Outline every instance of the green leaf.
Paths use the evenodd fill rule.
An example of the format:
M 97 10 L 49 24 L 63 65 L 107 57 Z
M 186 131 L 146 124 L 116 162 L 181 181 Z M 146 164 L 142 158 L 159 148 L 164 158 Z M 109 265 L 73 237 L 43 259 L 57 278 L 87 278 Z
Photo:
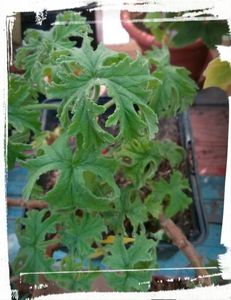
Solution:
M 227 22 L 223 20 L 199 21 L 190 21 L 188 20 L 183 22 L 179 21 L 159 22 L 153 22 L 148 20 L 161 18 L 174 17 L 180 17 L 184 13 L 169 13 L 151 12 L 146 14 L 145 18 L 146 22 L 144 23 L 145 27 L 149 29 L 151 33 L 155 36 L 155 39 L 164 44 L 165 42 L 172 47 L 177 48 L 186 46 L 194 42 L 200 37 L 209 48 L 214 48 L 216 45 L 221 44 L 223 34 L 224 35 L 229 35 L 229 28 Z M 202 14 L 200 16 L 197 11 L 197 15 L 201 17 L 206 16 Z
M 58 223 L 58 216 L 53 215 L 46 217 L 48 210 L 32 210 L 27 212 L 27 216 L 23 218 L 17 220 L 17 237 L 20 245 L 20 249 L 13 263 L 13 268 L 15 273 L 19 274 L 20 273 L 43 272 L 51 271 L 51 267 L 53 260 L 47 257 L 45 253 L 47 246 L 53 243 L 57 242 L 57 240 L 46 240 L 46 235 L 49 233 L 55 233 L 56 231 L 55 225 Z M 23 277 L 27 283 L 33 284 L 38 283 L 38 274 L 28 274 Z
M 91 100 L 87 99 L 84 101 L 79 102 L 78 109 L 73 117 L 72 122 L 69 128 L 69 133 L 73 135 L 82 134 L 85 142 L 84 145 L 92 148 L 100 146 L 106 142 L 111 144 L 114 140 L 113 136 L 102 129 L 99 125 L 97 121 L 98 120 L 98 116 L 102 114 L 105 110 L 103 107 L 98 105 Z
M 160 215 L 163 211 L 163 206 L 162 199 L 158 199 L 158 201 L 155 196 L 155 192 L 150 193 L 145 199 L 145 205 L 147 209 L 148 213 L 150 213 L 151 214 L 153 218 L 158 219 Z
M 160 67 L 169 66 L 170 64 L 170 54 L 168 48 L 165 46 L 161 47 L 163 48 L 153 47 L 153 49 L 145 52 L 145 56 L 149 59 L 150 63 L 155 65 L 156 66 Z
M 76 13 L 72 11 L 65 11 L 65 12 L 58 15 L 57 15 L 56 19 L 55 26 L 50 30 L 52 35 L 53 41 L 55 45 L 55 48 L 59 49 L 66 48 L 72 48 L 75 43 L 68 38 L 75 36 L 86 38 L 86 34 L 88 33 L 92 33 L 92 31 L 90 25 L 86 22 L 86 18 L 77 13 Z
M 189 76 L 189 71 L 182 67 L 178 67 L 170 65 L 166 56 L 169 55 L 167 48 L 163 47 L 162 49 L 156 49 L 149 51 L 147 55 L 152 63 L 152 56 L 157 68 L 152 75 L 156 80 L 152 82 L 154 90 L 150 98 L 150 105 L 159 117 L 167 117 L 174 116 L 178 113 L 186 110 L 188 106 L 192 104 L 194 97 L 196 93 L 197 87 L 195 83 Z M 157 57 L 161 57 L 160 62 L 157 61 Z M 161 54 L 161 50 L 163 53 Z
M 68 218 L 64 220 L 64 227 L 60 234 L 62 243 L 67 246 L 70 252 L 75 254 L 76 257 L 81 259 L 81 260 L 89 258 L 90 256 L 96 250 L 92 246 L 93 242 L 101 241 L 102 237 L 102 233 L 107 230 L 104 224 L 102 217 L 98 216 L 93 216 L 89 214 L 86 214 L 82 217 L 77 217 L 73 214 L 68 217 Z
M 209 48 L 213 48 L 217 45 L 221 44 L 222 40 L 222 35 L 229 34 L 229 30 L 228 26 L 227 21 L 222 21 L 195 21 L 179 22 L 175 22 L 173 28 L 177 32 L 175 36 L 172 40 L 174 47 L 182 47 L 192 43 L 200 37 Z
M 49 280 L 53 280 L 58 286 L 65 290 L 70 291 L 76 292 L 80 291 L 84 292 L 91 291 L 91 286 L 93 282 L 99 275 L 98 273 L 79 273 L 77 272 L 84 269 L 84 267 L 82 263 L 75 262 L 77 261 L 71 256 L 69 255 L 62 259 L 60 271 L 64 272 L 53 274 L 46 275 Z M 76 273 L 73 271 L 77 271 Z
M 29 169 L 29 180 L 24 192 L 24 197 L 28 199 L 34 184 L 40 175 L 52 170 L 58 170 L 60 175 L 55 187 L 46 194 L 45 199 L 54 209 L 68 209 L 72 208 L 95 209 L 98 203 L 98 211 L 103 210 L 108 208 L 111 200 L 119 195 L 118 189 L 114 181 L 113 175 L 116 169 L 117 164 L 114 160 L 104 157 L 97 151 L 94 152 L 78 149 L 73 152 L 68 144 L 68 136 L 62 134 L 51 146 L 45 145 L 43 149 L 44 150 L 44 154 L 34 159 L 29 160 L 25 163 L 22 164 Z M 111 188 L 111 192 L 109 195 L 99 196 L 91 191 L 86 184 L 84 176 L 86 172 L 92 173 L 105 182 Z
M 117 219 L 116 224 L 120 229 L 124 227 L 124 222 L 127 217 L 130 221 L 133 228 L 133 233 L 137 230 L 139 225 L 141 225 L 141 227 L 146 220 L 147 222 L 147 210 L 145 206 L 140 199 L 137 194 L 137 190 L 134 189 L 130 187 L 127 187 L 121 191 L 121 195 L 119 199 L 115 202 L 115 212 L 112 214 L 115 214 L 115 218 Z M 124 228 L 124 233 L 126 230 L 126 228 Z
M 109 116 L 106 122 L 106 126 L 109 127 L 119 123 L 120 127 L 120 132 L 117 138 L 123 137 L 130 139 L 147 133 L 151 139 L 157 131 L 157 120 L 156 116 L 148 106 L 147 104 L 149 92 L 148 87 L 148 83 L 152 78 L 149 73 L 149 67 L 146 61 L 140 55 L 134 62 L 128 55 L 119 55 L 112 52 L 105 48 L 101 43 L 94 52 L 88 41 L 85 41 L 81 49 L 76 49 L 72 51 L 72 56 L 68 61 L 64 60 L 59 72 L 60 82 L 53 83 L 49 90 L 49 97 L 54 98 L 62 98 L 64 103 L 61 108 L 61 121 L 66 124 L 67 114 L 70 109 L 73 113 L 72 124 L 70 129 L 72 134 L 80 131 L 78 119 L 78 115 L 87 115 L 88 119 L 95 120 L 97 115 L 101 114 L 106 110 L 105 106 L 99 108 L 91 103 L 85 103 L 90 101 L 91 96 L 97 86 L 102 85 L 106 86 L 108 95 L 112 98 L 111 102 L 115 104 L 116 108 L 113 114 Z M 72 61 L 78 63 L 82 68 L 82 72 L 78 74 L 71 73 L 69 68 L 64 66 Z M 102 129 L 95 129 L 95 136 L 94 140 L 102 139 L 108 142 L 109 136 L 102 133 Z M 86 138 L 88 135 L 88 128 L 84 128 L 82 134 L 84 138 L 85 147 L 88 146 Z M 98 95 L 96 94 L 94 101 L 98 100 Z M 94 120 L 94 126 L 98 126 Z M 140 109 L 136 110 L 135 105 Z
M 130 272 L 125 270 L 132 269 L 140 269 L 136 266 L 139 264 L 141 265 L 141 262 L 147 262 L 146 267 L 153 265 L 153 262 L 156 258 L 156 245 L 154 241 L 148 239 L 143 235 L 137 235 L 134 243 L 127 250 L 123 243 L 122 238 L 117 238 L 113 245 L 107 247 L 111 255 L 107 256 L 103 259 L 103 263 L 109 268 L 116 270 L 124 270 L 119 273 L 105 273 L 104 275 L 109 285 L 117 291 L 147 291 L 152 274 L 152 272 L 143 272 L 145 271 L 137 272 Z
M 8 169 L 12 169 L 14 167 L 17 160 L 23 160 L 27 158 L 29 156 L 24 152 L 27 150 L 31 150 L 31 146 L 27 144 L 21 143 L 17 143 L 11 142 L 11 141 L 9 138 L 7 148 L 8 146 L 7 161 L 7 165 Z
M 205 76 L 204 88 L 214 87 L 218 87 L 226 91 L 230 90 L 231 84 L 231 64 L 227 61 L 222 61 L 218 58 L 216 58 L 209 63 L 203 75 Z
M 117 153 L 118 157 L 122 158 L 122 162 L 125 171 L 125 175 L 132 179 L 135 185 L 141 187 L 145 184 L 147 180 L 153 178 L 155 175 L 161 162 L 168 160 L 170 164 L 173 168 L 179 166 L 184 157 L 184 150 L 176 144 L 172 142 L 168 141 L 161 142 L 152 140 L 150 141 L 144 138 L 139 140 L 134 140 L 129 143 L 123 145 L 121 150 Z
M 9 78 L 8 106 L 8 120 L 9 124 L 13 126 L 17 131 L 21 133 L 25 131 L 30 129 L 36 132 L 39 130 L 40 123 L 39 122 L 39 112 L 33 111 L 27 109 L 26 105 L 29 104 L 37 103 L 36 99 L 37 95 L 29 84 L 27 80 L 22 76 L 14 74 L 11 74 Z
M 166 216 L 170 218 L 172 217 L 178 212 L 185 210 L 189 205 L 192 201 L 191 197 L 187 196 L 185 192 L 189 192 L 190 188 L 188 180 L 182 178 L 182 174 L 178 171 L 174 171 L 170 178 L 170 181 L 168 182 L 162 178 L 158 181 L 153 183 L 154 190 L 153 191 L 153 197 L 157 203 L 161 201 L 166 201 L 168 202 L 166 206 L 165 211 Z
M 46 87 L 47 85 L 44 79 L 43 69 L 46 69 L 48 65 L 55 67 L 55 62 L 57 57 L 62 56 L 67 57 L 70 53 L 70 49 L 74 47 L 75 43 L 68 38 L 73 37 L 82 37 L 87 38 L 87 33 L 91 32 L 90 26 L 86 23 L 85 18 L 74 12 L 70 11 L 67 11 L 57 16 L 55 25 L 48 31 L 37 30 L 33 29 L 27 29 L 25 33 L 24 45 L 18 51 L 16 57 L 16 66 L 21 69 L 25 70 L 25 77 L 33 82 L 34 87 L 40 92 L 45 93 Z
M 159 152 L 159 148 L 155 142 L 145 139 L 134 140 L 129 143 L 125 144 L 124 145 L 118 156 L 122 158 L 122 162 L 125 168 L 125 173 L 128 177 L 134 181 L 134 184 L 139 186 L 139 187 L 143 186 L 147 179 L 154 176 L 161 161 L 161 153 Z
M 172 169 L 178 168 L 182 162 L 186 157 L 185 149 L 176 143 L 166 139 L 167 140 L 159 141 L 154 141 L 153 143 L 153 147 L 155 147 L 158 149 L 162 159 L 162 161 L 167 160 L 169 163 Z

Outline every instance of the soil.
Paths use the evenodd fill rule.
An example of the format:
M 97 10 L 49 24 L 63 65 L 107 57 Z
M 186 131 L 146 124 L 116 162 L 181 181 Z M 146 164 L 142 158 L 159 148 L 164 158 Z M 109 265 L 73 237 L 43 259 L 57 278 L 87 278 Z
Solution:
M 177 226 L 181 229 L 189 240 L 192 241 L 199 232 L 195 223 L 195 211 L 192 204 L 188 209 L 175 215 L 172 219 Z M 170 140 L 176 143 L 180 146 L 182 146 L 182 143 L 179 128 L 179 121 L 175 118 L 163 118 L 159 120 L 159 131 L 156 137 L 157 139 L 162 141 L 166 140 Z M 171 170 L 169 165 L 165 163 L 161 165 L 158 171 L 162 176 L 165 174 L 169 174 Z M 180 165 L 179 169 L 187 178 L 187 161 L 185 161 Z M 187 195 L 193 197 L 191 193 Z M 185 158 L 189 160 L 189 157 Z
M 178 144 L 179 145 L 181 145 L 181 138 L 180 136 L 178 123 L 176 118 L 163 118 L 159 120 L 159 131 L 156 136 L 156 139 L 161 141 L 170 140 Z

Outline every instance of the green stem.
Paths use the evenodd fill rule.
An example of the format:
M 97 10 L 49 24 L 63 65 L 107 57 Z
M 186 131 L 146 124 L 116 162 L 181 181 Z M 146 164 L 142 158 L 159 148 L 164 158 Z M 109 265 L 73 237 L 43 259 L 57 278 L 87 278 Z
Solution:
M 35 104 L 27 105 L 24 107 L 29 110 L 35 110 L 46 109 L 55 110 L 59 107 L 60 103 L 43 103 L 39 104 Z
M 107 109 L 111 107 L 113 104 L 114 106 L 114 102 L 112 98 L 111 100 L 104 104 L 103 106 Z
M 90 90 L 90 94 L 89 96 L 91 100 L 96 101 L 97 101 L 99 97 L 100 87 L 99 85 L 95 85 L 97 86 L 93 86 L 91 92 Z

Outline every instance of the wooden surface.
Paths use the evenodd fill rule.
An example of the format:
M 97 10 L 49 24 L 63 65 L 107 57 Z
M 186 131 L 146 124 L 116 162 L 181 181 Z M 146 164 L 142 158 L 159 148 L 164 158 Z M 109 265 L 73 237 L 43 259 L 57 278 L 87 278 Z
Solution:
M 194 145 L 196 154 L 196 158 L 198 166 L 198 170 L 200 175 L 220 176 L 225 176 L 226 166 L 227 149 L 228 129 L 228 107 L 214 107 L 204 106 L 202 107 L 195 107 L 190 110 L 190 114 L 192 133 L 194 141 Z

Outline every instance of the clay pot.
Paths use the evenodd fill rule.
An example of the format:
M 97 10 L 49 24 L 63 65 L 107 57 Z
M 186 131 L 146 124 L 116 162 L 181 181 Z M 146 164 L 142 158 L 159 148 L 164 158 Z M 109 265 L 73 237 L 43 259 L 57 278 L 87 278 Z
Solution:
M 205 67 L 210 59 L 210 53 L 208 48 L 200 38 L 193 43 L 189 45 L 179 48 L 175 48 L 169 47 L 170 55 L 170 60 L 172 65 L 181 66 L 186 67 L 191 73 L 192 78 L 197 81 L 200 77 Z M 121 11 L 120 16 L 122 25 L 129 34 L 131 38 L 135 40 L 144 53 L 146 50 L 150 50 L 153 46 L 161 48 L 162 44 L 154 38 L 155 36 L 143 31 L 136 26 L 132 21 L 129 11 Z

